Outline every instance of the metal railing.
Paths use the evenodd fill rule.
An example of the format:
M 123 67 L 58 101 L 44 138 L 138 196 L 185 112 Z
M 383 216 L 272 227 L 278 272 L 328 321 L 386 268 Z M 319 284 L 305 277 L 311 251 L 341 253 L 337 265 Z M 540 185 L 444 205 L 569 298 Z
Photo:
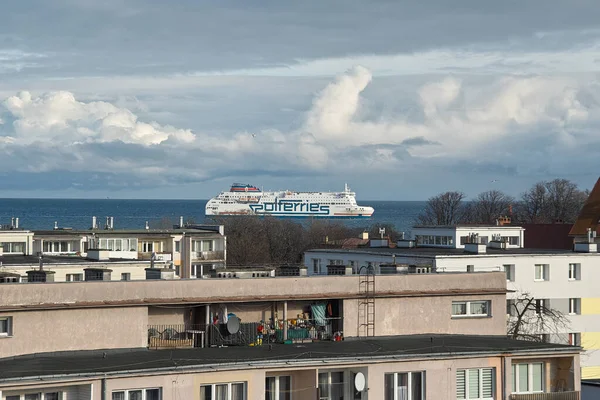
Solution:
M 148 347 L 151 349 L 178 348 L 183 348 L 204 347 L 204 343 L 206 331 L 206 325 L 200 325 L 171 324 L 173 325 L 148 325 Z
M 223 260 L 224 258 L 224 251 L 201 251 L 197 252 L 194 252 L 193 255 L 194 256 L 196 260 Z
M 539 393 L 517 394 L 511 394 L 510 397 L 511 400 L 580 400 L 580 391 L 567 391 L 565 392 L 557 392 Z

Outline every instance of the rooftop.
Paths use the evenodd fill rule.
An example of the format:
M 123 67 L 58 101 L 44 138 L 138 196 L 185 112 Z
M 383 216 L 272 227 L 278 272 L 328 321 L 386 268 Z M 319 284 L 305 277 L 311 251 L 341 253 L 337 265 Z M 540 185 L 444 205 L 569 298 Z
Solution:
M 316 248 L 307 250 L 311 252 L 344 253 L 352 253 L 373 254 L 420 257 L 451 256 L 501 256 L 524 255 L 594 255 L 599 253 L 576 253 L 571 250 L 561 249 L 544 249 L 522 248 L 514 248 L 500 249 L 487 247 L 486 252 L 481 254 L 470 253 L 463 249 L 435 247 L 392 248 L 384 247 L 370 247 L 368 248 L 355 248 L 351 249 L 331 248 Z
M 450 335 L 409 335 L 400 336 L 347 340 L 340 342 L 321 342 L 298 345 L 266 345 L 255 347 L 235 347 L 192 349 L 158 350 L 136 349 L 96 351 L 78 351 L 55 353 L 46 353 L 0 359 L 0 381 L 49 379 L 70 376 L 95 376 L 137 372 L 167 371 L 233 369 L 248 368 L 252 366 L 263 366 L 268 368 L 289 367 L 299 363 L 305 364 L 313 362 L 326 366 L 328 362 L 340 363 L 362 361 L 366 362 L 399 360 L 419 358 L 494 355 L 502 354 L 529 355 L 538 354 L 580 353 L 581 347 L 513 340 L 503 336 Z
M 455 225 L 414 225 L 413 228 L 430 229 L 467 229 L 471 228 L 478 229 L 495 229 L 493 230 L 500 229 L 522 229 L 522 227 L 518 225 L 504 225 L 482 224 L 457 224 Z
M 118 235 L 129 234 L 133 235 L 180 234 L 219 234 L 219 226 L 205 226 L 203 227 L 191 227 L 167 229 L 89 229 L 85 230 L 65 229 L 62 228 L 49 230 L 37 230 L 33 231 L 35 235 L 54 236 L 65 236 L 82 235 L 101 234 Z

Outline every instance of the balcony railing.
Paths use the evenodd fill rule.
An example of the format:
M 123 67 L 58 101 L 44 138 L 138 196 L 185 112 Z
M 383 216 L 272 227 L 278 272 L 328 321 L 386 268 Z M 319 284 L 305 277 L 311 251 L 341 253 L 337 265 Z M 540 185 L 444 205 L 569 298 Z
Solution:
M 204 260 L 206 261 L 211 260 L 223 260 L 224 258 L 224 251 L 199 251 L 201 252 L 197 252 L 193 253 L 196 260 Z
M 518 394 L 511 394 L 510 397 L 511 400 L 580 400 L 580 391 L 567 391 L 565 392 L 558 392 L 540 393 Z
M 287 339 L 285 338 L 284 331 L 285 321 L 278 321 L 276 325 L 259 322 L 252 322 L 240 323 L 239 331 L 233 334 L 228 331 L 226 324 L 217 323 L 209 325 L 187 325 L 183 324 L 167 325 L 148 325 L 148 348 L 153 349 L 204 347 L 206 342 L 210 347 L 228 346 L 258 346 L 271 343 L 281 343 L 308 342 L 334 339 L 335 335 L 341 328 L 342 318 L 335 318 L 307 319 L 288 319 L 287 324 Z
M 204 347 L 204 341 L 206 329 L 206 325 L 193 325 L 176 324 L 172 325 L 148 325 L 148 348 L 153 349 L 178 348 L 183 348 Z

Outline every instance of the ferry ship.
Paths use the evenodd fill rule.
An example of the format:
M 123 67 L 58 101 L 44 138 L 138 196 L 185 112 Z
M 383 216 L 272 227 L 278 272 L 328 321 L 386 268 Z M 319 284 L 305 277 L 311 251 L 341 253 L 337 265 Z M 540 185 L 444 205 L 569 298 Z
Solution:
M 312 217 L 335 218 L 370 218 L 375 210 L 371 207 L 357 205 L 355 195 L 346 184 L 343 192 L 296 192 L 287 190 L 281 191 L 264 192 L 257 187 L 247 184 L 234 183 L 229 190 L 221 193 L 207 202 L 205 210 L 205 215 L 210 216 L 252 215 L 263 216 L 267 215 L 279 217 Z

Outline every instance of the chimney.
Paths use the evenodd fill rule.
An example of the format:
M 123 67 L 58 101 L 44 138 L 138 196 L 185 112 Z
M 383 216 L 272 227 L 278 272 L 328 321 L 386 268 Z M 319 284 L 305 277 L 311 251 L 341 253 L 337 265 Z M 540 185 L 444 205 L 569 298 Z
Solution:
M 18 229 L 19 227 L 19 218 L 17 218 L 19 217 L 15 218 L 15 229 Z
M 96 216 L 92 216 L 92 229 L 97 229 L 97 221 Z
M 54 230 L 58 230 L 58 224 L 56 220 L 54 223 Z
M 145 229 L 148 230 L 149 230 L 149 224 L 147 220 L 145 223 Z
M 15 224 L 15 220 L 13 216 L 11 219 L 11 229 L 13 229 Z
M 110 217 L 107 216 L 106 219 L 105 229 L 109 229 L 110 225 Z
M 111 216 L 110 219 L 110 229 L 114 229 L 114 217 Z
M 180 216 L 179 228 L 183 228 L 184 223 L 184 219 L 183 216 Z

